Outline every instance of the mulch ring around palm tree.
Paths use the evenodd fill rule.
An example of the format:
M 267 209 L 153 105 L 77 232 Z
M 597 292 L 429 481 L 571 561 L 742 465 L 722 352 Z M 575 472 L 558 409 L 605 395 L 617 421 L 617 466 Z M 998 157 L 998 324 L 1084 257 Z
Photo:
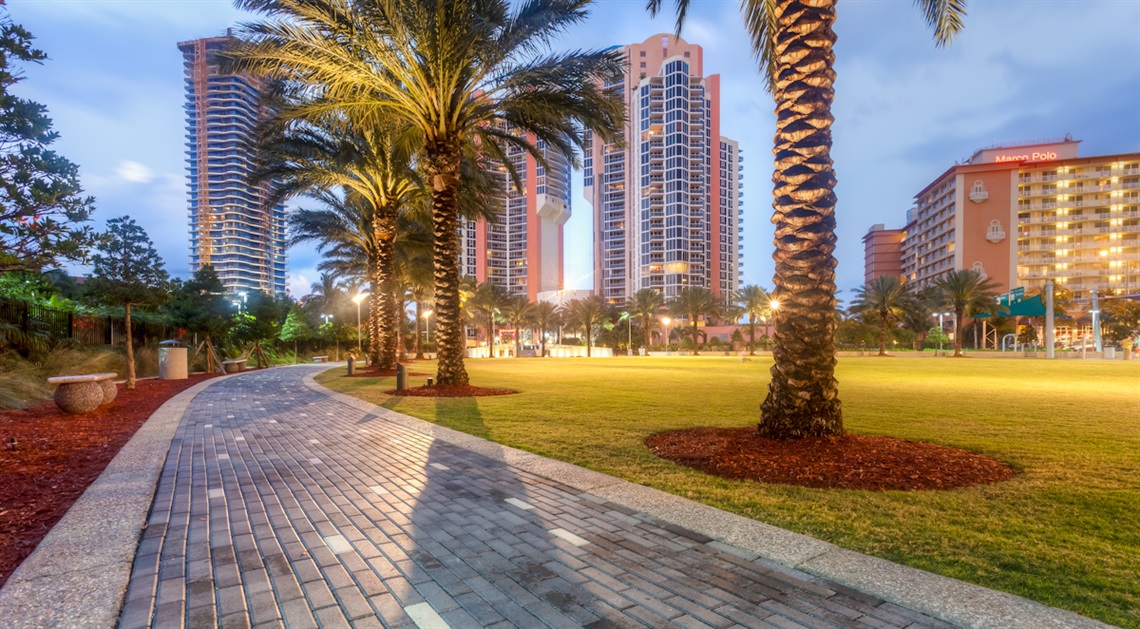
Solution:
M 468 385 L 441 385 L 437 384 L 432 386 L 411 387 L 403 390 L 390 390 L 385 392 L 390 395 L 416 397 L 477 397 L 510 395 L 519 393 L 519 391 L 511 389 L 499 389 L 480 387 Z
M 1001 482 L 1013 477 L 1016 471 L 999 461 L 983 455 L 941 445 L 882 436 L 848 435 L 838 438 L 807 438 L 795 440 L 779 440 L 761 437 L 755 427 L 737 428 L 711 428 L 705 427 L 659 433 L 646 439 L 645 444 L 656 456 L 723 478 L 818 488 L 836 488 L 878 491 L 893 490 L 940 490 Z

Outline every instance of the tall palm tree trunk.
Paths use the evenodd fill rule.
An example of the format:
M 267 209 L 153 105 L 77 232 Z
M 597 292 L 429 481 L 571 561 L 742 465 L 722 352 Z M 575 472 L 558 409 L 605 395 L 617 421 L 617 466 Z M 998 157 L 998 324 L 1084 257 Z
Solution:
M 775 238 L 775 291 L 781 305 L 775 316 L 774 362 L 768 395 L 761 407 L 760 435 L 777 438 L 843 435 L 842 415 L 834 369 L 836 363 L 835 332 L 835 206 L 833 162 L 830 158 L 834 72 L 834 40 L 835 0 L 776 0 L 775 80 L 773 88 L 776 104 L 777 128 L 775 136 L 774 208 Z
M 397 293 L 403 291 L 395 291 L 392 293 L 393 309 L 393 318 L 396 323 L 395 327 L 396 351 L 397 360 L 407 360 L 407 349 L 404 331 L 404 326 L 406 322 L 406 301 L 404 297 Z
M 956 309 L 955 316 L 954 357 L 962 357 L 962 336 L 961 331 L 964 324 L 965 314 L 964 310 L 960 310 Z
M 694 346 L 694 350 L 693 355 L 695 356 L 699 355 L 700 345 L 698 335 L 698 325 L 696 317 L 694 317 L 692 327 L 692 335 Z
M 887 352 L 886 348 L 887 344 L 889 316 L 887 314 L 880 312 L 880 317 L 879 356 L 886 356 Z
M 379 343 L 377 365 L 379 369 L 392 369 L 396 368 L 398 333 L 397 306 L 394 297 L 397 221 L 395 207 L 378 208 L 374 220 L 374 227 L 376 231 L 379 288 L 380 302 L 378 306 L 377 330 Z
M 488 358 L 494 358 L 494 316 L 493 313 L 489 315 L 487 331 L 488 355 Z
M 460 297 L 459 255 L 460 251 L 456 194 L 459 182 L 460 148 L 456 141 L 436 140 L 428 151 L 428 172 L 432 179 L 432 217 L 434 242 L 433 253 L 438 366 L 437 382 L 442 385 L 467 385 L 469 381 L 464 362 L 466 347 Z
M 369 335 L 369 344 L 368 353 L 370 365 L 377 366 L 381 363 L 382 331 L 382 312 L 385 305 L 382 276 L 378 259 L 374 258 L 370 262 L 369 274 L 370 294 L 368 299 L 369 307 L 367 323 Z
M 645 356 L 648 357 L 651 346 L 652 334 L 652 325 L 648 322 L 644 322 L 645 326 Z
M 755 355 L 755 324 L 756 322 L 754 316 L 749 315 L 749 355 Z

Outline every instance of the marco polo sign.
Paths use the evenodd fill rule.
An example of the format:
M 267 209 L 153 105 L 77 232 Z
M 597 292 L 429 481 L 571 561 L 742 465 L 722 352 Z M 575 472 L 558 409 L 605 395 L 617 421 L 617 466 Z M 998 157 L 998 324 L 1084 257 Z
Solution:
M 1027 144 L 1019 146 L 995 146 L 977 151 L 968 162 L 971 164 L 997 163 L 1002 164 L 1022 164 L 1070 159 L 1077 157 L 1077 149 L 1079 141 L 1070 140 L 1061 142 L 1049 142 L 1037 144 Z
M 995 163 L 1012 162 L 1026 162 L 1049 161 L 1058 159 L 1058 153 L 1054 151 L 1035 151 L 1031 153 L 1025 153 L 1013 155 L 996 155 L 994 159 Z

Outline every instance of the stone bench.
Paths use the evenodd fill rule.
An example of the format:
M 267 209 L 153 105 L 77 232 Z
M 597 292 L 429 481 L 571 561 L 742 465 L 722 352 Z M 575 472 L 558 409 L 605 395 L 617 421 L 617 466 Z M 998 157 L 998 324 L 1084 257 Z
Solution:
M 47 379 L 48 384 L 58 385 L 52 397 L 58 407 L 62 410 L 69 413 L 84 413 L 94 410 L 103 404 L 113 401 L 117 397 L 118 389 L 113 379 L 118 375 L 112 372 L 103 373 L 53 377 Z
M 326 363 L 329 361 L 329 357 L 327 355 L 325 356 L 314 356 L 313 358 L 313 362 L 316 363 Z
M 235 360 L 231 360 L 223 361 L 222 364 L 225 373 L 237 373 L 245 370 L 246 368 L 247 359 L 237 359 Z

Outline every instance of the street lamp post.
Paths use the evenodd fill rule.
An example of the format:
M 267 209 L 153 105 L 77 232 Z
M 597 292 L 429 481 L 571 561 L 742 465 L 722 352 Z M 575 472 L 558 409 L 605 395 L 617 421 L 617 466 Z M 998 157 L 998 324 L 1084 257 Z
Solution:
M 423 312 L 421 316 L 424 320 L 424 342 L 429 344 L 430 340 L 430 317 L 434 314 L 434 310 L 430 309 Z
M 943 353 L 942 340 L 945 335 L 945 331 L 943 325 L 943 316 L 952 316 L 952 313 L 948 313 L 938 312 L 939 322 L 939 328 L 940 332 L 939 337 L 939 354 Z
M 623 311 L 620 316 L 619 320 L 623 319 L 627 320 L 628 326 L 627 355 L 632 356 L 633 355 L 632 344 L 632 318 L 628 311 Z
M 667 332 L 666 339 L 666 350 L 667 352 L 671 351 L 671 327 L 672 319 L 669 317 L 663 317 L 661 320 L 666 327 Z
M 352 298 L 352 301 L 357 305 L 357 331 L 358 353 L 362 353 L 361 328 L 361 302 L 371 294 L 366 292 L 361 292 Z

